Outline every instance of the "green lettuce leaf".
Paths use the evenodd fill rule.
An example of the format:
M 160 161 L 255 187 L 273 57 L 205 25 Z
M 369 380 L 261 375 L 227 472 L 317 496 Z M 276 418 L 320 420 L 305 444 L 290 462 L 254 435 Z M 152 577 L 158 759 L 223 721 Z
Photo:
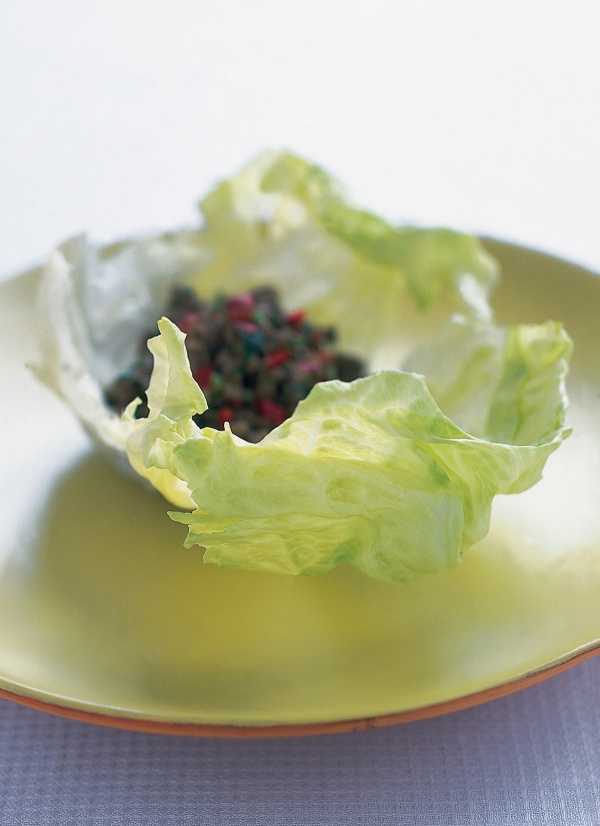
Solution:
M 126 454 L 125 441 L 139 425 L 129 417 L 122 418 L 107 405 L 103 389 L 133 362 L 139 350 L 139 341 L 153 328 L 167 301 L 171 285 L 196 271 L 202 262 L 202 249 L 197 242 L 197 233 L 182 231 L 178 233 L 122 242 L 105 249 L 96 249 L 83 235 L 72 238 L 56 249 L 41 270 L 36 304 L 35 325 L 38 347 L 37 356 L 30 366 L 39 379 L 66 403 L 95 443 L 96 447 L 124 472 L 134 475 Z M 167 471 L 138 467 L 135 476 L 149 481 L 178 507 L 193 507 L 186 485 Z
M 201 203 L 203 226 L 97 250 L 80 237 L 63 244 L 43 269 L 37 325 L 41 345 L 35 372 L 68 403 L 97 444 L 117 463 L 155 486 L 176 507 L 192 510 L 172 517 L 189 525 L 188 545 L 203 545 L 207 561 L 259 570 L 306 574 L 324 571 L 346 559 L 373 577 L 404 581 L 455 565 L 464 549 L 487 533 L 493 496 L 524 489 L 539 480 L 545 460 L 566 436 L 564 380 L 572 344 L 558 323 L 504 329 L 495 325 L 490 302 L 499 266 L 476 238 L 450 230 L 398 227 L 350 203 L 339 184 L 322 169 L 288 153 L 264 153 L 235 177 L 219 184 Z M 206 399 L 191 377 L 181 335 L 164 321 L 151 345 L 155 360 L 148 419 L 135 419 L 135 403 L 120 418 L 105 402 L 103 388 L 129 364 L 141 331 L 154 324 L 173 282 L 189 283 L 204 298 L 270 284 L 277 288 L 287 309 L 307 309 L 314 324 L 333 324 L 338 331 L 340 349 L 369 359 L 373 375 L 348 385 L 333 381 L 315 388 L 290 419 L 255 446 L 224 432 L 198 427 L 192 418 L 206 408 Z
M 452 292 L 457 303 L 470 314 L 489 318 L 490 310 L 488 303 L 489 293 L 497 278 L 497 272 L 490 257 L 475 237 L 445 229 L 423 229 L 412 227 L 395 227 L 376 215 L 354 207 L 349 203 L 340 184 L 319 167 L 288 153 L 281 153 L 264 175 L 261 185 L 264 192 L 278 192 L 293 196 L 306 207 L 310 214 L 326 231 L 363 257 L 379 266 L 402 272 L 412 294 L 420 308 L 426 309 L 445 291 Z
M 559 325 L 521 326 L 508 330 L 494 356 L 501 368 L 490 406 L 490 429 L 499 437 L 509 428 L 517 443 L 505 443 L 476 437 L 464 431 L 440 410 L 421 375 L 387 369 L 349 384 L 335 381 L 318 384 L 291 417 L 257 445 L 246 443 L 226 430 L 200 429 L 191 417 L 207 408 L 203 395 L 193 385 L 181 332 L 165 318 L 159 322 L 160 338 L 152 343 L 153 352 L 160 354 L 161 365 L 152 377 L 152 397 L 160 402 L 126 445 L 132 463 L 167 471 L 186 483 L 197 508 L 191 513 L 172 513 L 171 517 L 190 526 L 186 544 L 205 547 L 205 560 L 223 566 L 293 574 L 316 574 L 348 561 L 370 576 L 385 580 L 406 581 L 456 565 L 464 549 L 486 535 L 493 496 L 524 489 L 539 480 L 544 463 L 566 435 L 563 418 L 565 402 L 563 380 L 572 343 Z
M 490 441 L 520 445 L 533 444 L 545 433 L 559 430 L 564 424 L 565 412 L 568 405 L 564 384 L 572 351 L 572 343 L 560 323 L 551 321 L 538 325 L 519 325 L 503 328 L 491 323 L 472 323 L 456 315 L 439 334 L 413 352 L 403 365 L 404 369 L 421 372 L 426 376 L 428 386 L 439 405 L 450 418 L 471 434 Z
M 491 318 L 489 297 L 498 277 L 498 265 L 475 237 L 446 229 L 398 228 L 383 219 L 351 205 L 337 182 L 319 167 L 288 153 L 263 153 L 237 176 L 219 184 L 201 203 L 204 220 L 201 239 L 209 258 L 192 283 L 201 294 L 209 296 L 220 290 L 243 291 L 265 282 L 278 288 L 288 309 L 305 308 L 315 324 L 336 324 L 341 348 L 368 355 L 387 349 L 395 351 L 394 367 L 403 353 L 411 349 L 413 336 L 425 317 L 430 328 L 434 317 L 441 328 L 451 312 L 488 322 Z

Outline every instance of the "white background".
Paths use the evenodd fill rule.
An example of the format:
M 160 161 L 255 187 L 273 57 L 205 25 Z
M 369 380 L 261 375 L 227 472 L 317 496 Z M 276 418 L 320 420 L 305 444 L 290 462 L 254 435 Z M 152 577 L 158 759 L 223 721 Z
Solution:
M 85 230 L 100 242 L 140 231 L 194 222 L 194 203 L 216 179 L 231 175 L 263 148 L 289 148 L 331 169 L 347 186 L 355 200 L 398 221 L 448 225 L 542 248 L 600 270 L 600 4 L 587 0 L 482 3 L 468 0 L 426 2 L 309 0 L 299 3 L 271 0 L 203 2 L 196 0 L 105 0 L 95 3 L 78 0 L 23 0 L 0 7 L 0 275 L 7 275 L 41 259 L 66 236 Z

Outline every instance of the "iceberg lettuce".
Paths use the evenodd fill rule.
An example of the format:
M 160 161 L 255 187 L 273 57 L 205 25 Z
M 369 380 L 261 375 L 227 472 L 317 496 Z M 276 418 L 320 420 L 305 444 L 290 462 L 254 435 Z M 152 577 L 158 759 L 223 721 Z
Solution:
M 339 325 L 344 343 L 374 353 L 379 342 L 410 338 L 424 313 L 440 313 L 439 332 L 411 354 L 409 372 L 385 369 L 350 384 L 333 381 L 316 386 L 291 418 L 254 446 L 230 433 L 196 426 L 191 417 L 207 408 L 203 396 L 190 380 L 183 337 L 165 318 L 160 323 L 160 337 L 151 343 L 157 367 L 150 418 L 136 429 L 126 448 L 135 467 L 165 470 L 187 485 L 195 507 L 192 513 L 171 513 L 172 518 L 190 527 L 186 544 L 203 546 L 206 562 L 270 572 L 315 574 L 347 560 L 372 577 L 403 582 L 457 564 L 464 549 L 487 534 L 494 495 L 521 491 L 539 480 L 545 461 L 566 436 L 564 379 L 573 345 L 559 323 L 501 328 L 494 323 L 489 298 L 498 270 L 477 239 L 446 230 L 399 229 L 347 203 L 337 185 L 322 170 L 287 154 L 263 156 L 236 178 L 220 185 L 202 204 L 206 220 L 202 238 L 210 257 L 201 274 L 203 289 L 244 289 L 265 279 L 282 289 L 286 298 L 307 305 L 318 319 Z
M 79 238 L 63 246 L 44 269 L 42 351 L 37 373 L 68 401 L 93 437 L 121 463 L 127 456 L 130 466 L 180 509 L 172 518 L 189 526 L 187 545 L 203 546 L 205 560 L 219 565 L 273 572 L 315 574 L 346 561 L 379 579 L 405 581 L 456 565 L 465 549 L 487 534 L 494 495 L 521 491 L 538 481 L 548 457 L 567 435 L 565 380 L 572 344 L 559 322 L 503 328 L 495 324 L 490 297 L 499 274 L 497 264 L 476 238 L 446 229 L 400 228 L 350 204 L 337 182 L 318 167 L 287 153 L 264 153 L 233 179 L 222 182 L 200 203 L 204 221 L 198 229 L 123 245 L 99 255 Z M 136 420 L 134 402 L 121 418 L 106 407 L 101 389 L 117 374 L 139 335 L 138 305 L 145 319 L 156 318 L 167 287 L 174 279 L 184 280 L 206 298 L 220 291 L 237 292 L 268 283 L 278 289 L 288 309 L 306 308 L 315 324 L 333 324 L 338 329 L 341 349 L 370 358 L 373 374 L 348 384 L 336 381 L 317 385 L 288 420 L 254 446 L 229 432 L 198 426 L 193 417 L 206 409 L 206 400 L 190 373 L 183 336 L 166 318 L 159 322 L 160 335 L 149 342 L 156 363 L 149 391 L 149 418 Z
M 30 365 L 37 377 L 68 405 L 101 452 L 123 471 L 132 473 L 124 446 L 133 426 L 106 405 L 103 389 L 134 360 L 142 334 L 153 328 L 165 305 L 171 284 L 197 270 L 203 255 L 193 232 L 182 231 L 174 234 L 119 243 L 106 250 L 95 249 L 84 236 L 77 236 L 63 243 L 51 256 L 41 271 L 35 318 L 38 343 L 38 358 Z M 168 499 L 180 507 L 193 506 L 186 485 L 165 471 L 140 468 L 140 475 L 166 494 Z

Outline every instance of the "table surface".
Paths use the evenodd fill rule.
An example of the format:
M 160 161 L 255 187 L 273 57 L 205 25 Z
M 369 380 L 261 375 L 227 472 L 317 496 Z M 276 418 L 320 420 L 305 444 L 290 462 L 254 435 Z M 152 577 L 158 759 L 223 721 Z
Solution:
M 542 249 L 600 271 L 600 163 L 600 53 L 597 48 L 600 10 L 585 0 L 568 4 L 444 2 L 297 3 L 175 0 L 146 3 L 124 0 L 85 5 L 72 0 L 26 0 L 0 9 L 0 181 L 0 277 L 5 278 L 42 260 L 59 241 L 84 230 L 98 243 L 149 229 L 182 226 L 195 220 L 195 202 L 218 178 L 230 175 L 264 148 L 289 148 L 322 164 L 345 182 L 356 201 L 399 221 L 448 225 Z M 64 720 L 0 700 L 0 823 L 218 824 L 597 824 L 600 820 L 600 657 L 523 692 L 464 712 L 390 729 L 342 735 L 263 741 L 192 740 L 109 730 Z

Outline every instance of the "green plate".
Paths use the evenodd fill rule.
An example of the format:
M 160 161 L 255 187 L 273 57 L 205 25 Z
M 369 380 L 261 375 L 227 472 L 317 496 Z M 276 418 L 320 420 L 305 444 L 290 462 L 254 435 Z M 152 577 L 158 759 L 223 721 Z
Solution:
M 32 304 L 37 274 L 22 276 L 1 286 L 0 404 L 3 444 L 0 502 L 0 695 L 63 715 L 126 728 L 190 734 L 243 735 L 293 734 L 356 728 L 428 716 L 479 702 L 539 680 L 597 651 L 600 645 L 600 373 L 599 348 L 600 278 L 575 266 L 510 245 L 485 242 L 503 265 L 504 279 L 493 302 L 501 322 L 564 320 L 577 348 L 569 381 L 573 435 L 550 459 L 542 482 L 526 493 L 496 500 L 490 535 L 467 553 L 459 567 L 406 586 L 376 582 L 347 567 L 310 579 L 223 570 L 203 564 L 198 550 L 183 549 L 185 528 L 168 520 L 164 500 L 122 475 L 92 451 L 86 437 L 64 406 L 31 376 L 24 363 L 33 355 Z

